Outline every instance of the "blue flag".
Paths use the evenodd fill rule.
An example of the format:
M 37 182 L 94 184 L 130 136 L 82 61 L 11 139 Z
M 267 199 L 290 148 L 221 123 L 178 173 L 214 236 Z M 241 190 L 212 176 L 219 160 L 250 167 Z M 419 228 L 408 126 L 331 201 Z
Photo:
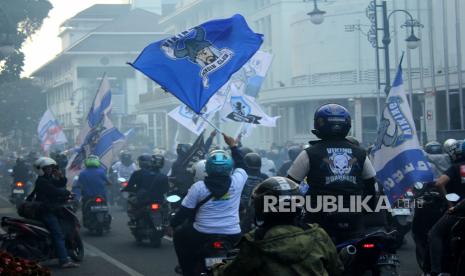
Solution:
M 403 87 L 402 70 L 400 64 L 391 90 L 386 101 L 385 109 L 382 114 L 376 143 L 372 151 L 373 157 L 373 165 L 377 172 L 377 179 L 379 183 L 383 185 L 384 190 L 391 203 L 403 195 L 416 182 L 429 182 L 433 180 L 433 175 L 432 170 L 421 148 L 416 134 L 416 130 L 411 111 Z
M 209 21 L 172 37 L 153 43 L 146 47 L 131 66 L 143 73 L 166 89 L 196 113 L 199 114 L 208 101 L 229 79 L 237 71 L 255 54 L 263 41 L 262 35 L 254 33 L 241 15 L 235 15 L 229 19 L 215 20 Z

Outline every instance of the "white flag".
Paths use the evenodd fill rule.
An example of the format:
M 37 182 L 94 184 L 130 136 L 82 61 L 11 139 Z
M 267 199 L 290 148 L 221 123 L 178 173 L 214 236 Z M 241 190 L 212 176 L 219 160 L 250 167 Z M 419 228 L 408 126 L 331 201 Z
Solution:
M 44 152 L 48 152 L 51 146 L 54 145 L 64 144 L 67 143 L 66 137 L 59 123 L 54 116 L 50 110 L 46 110 L 41 119 L 38 125 L 38 136 L 41 142 L 41 147 Z

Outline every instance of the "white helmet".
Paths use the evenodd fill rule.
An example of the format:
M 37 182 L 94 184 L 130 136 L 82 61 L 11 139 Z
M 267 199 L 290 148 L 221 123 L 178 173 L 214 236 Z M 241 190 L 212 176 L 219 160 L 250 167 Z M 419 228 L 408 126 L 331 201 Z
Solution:
M 47 157 L 42 157 L 38 159 L 33 163 L 33 165 L 34 169 L 38 175 L 43 176 L 44 174 L 43 168 L 49 166 L 54 165 L 56 166 L 57 164 L 55 160 L 51 158 Z
M 207 175 L 206 170 L 206 160 L 201 160 L 197 162 L 192 166 L 192 172 L 194 175 L 194 182 L 203 181 Z
M 450 139 L 449 139 L 445 141 L 443 146 L 444 152 L 448 154 L 451 158 L 454 161 L 458 159 L 462 154 L 462 140 Z

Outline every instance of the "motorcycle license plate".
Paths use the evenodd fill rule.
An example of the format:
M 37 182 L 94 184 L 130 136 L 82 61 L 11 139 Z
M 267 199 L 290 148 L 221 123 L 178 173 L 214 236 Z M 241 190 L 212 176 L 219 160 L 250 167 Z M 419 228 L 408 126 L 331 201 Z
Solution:
M 90 207 L 91 211 L 108 211 L 108 206 L 92 206 Z
M 216 264 L 224 262 L 222 261 L 227 257 L 215 257 L 211 258 L 205 258 L 205 264 L 206 268 L 210 268 L 214 266 Z
M 13 192 L 15 194 L 23 194 L 26 192 L 24 190 L 20 189 L 14 189 Z
M 382 254 L 384 255 L 380 255 L 379 259 L 377 264 L 380 265 L 397 265 L 399 264 L 399 260 L 397 255 L 393 254 Z
M 393 209 L 392 211 L 392 215 L 394 216 L 405 215 L 409 215 L 411 214 L 411 210 L 406 208 L 403 208 L 399 209 Z

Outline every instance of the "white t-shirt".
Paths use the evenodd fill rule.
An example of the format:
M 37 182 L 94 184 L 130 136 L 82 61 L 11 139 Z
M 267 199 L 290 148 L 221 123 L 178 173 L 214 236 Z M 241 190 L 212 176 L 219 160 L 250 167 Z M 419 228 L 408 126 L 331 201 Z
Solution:
M 265 174 L 269 177 L 270 177 L 276 176 L 276 168 L 275 163 L 271 160 L 265 157 L 264 157 L 260 160 L 262 161 L 261 172 L 261 173 Z
M 248 176 L 245 170 L 239 168 L 235 170 L 231 176 L 231 185 L 229 191 L 220 199 L 211 199 L 201 206 L 197 212 L 193 226 L 196 230 L 202 233 L 213 234 L 224 234 L 228 235 L 239 234 L 241 231 L 240 227 L 239 212 L 240 197 Z M 210 192 L 203 181 L 199 181 L 192 185 L 182 203 L 184 207 L 192 209 L 196 207 L 197 204 L 208 196 Z
M 132 165 L 126 166 L 120 161 L 117 161 L 112 167 L 113 170 L 117 171 L 118 175 L 118 177 L 122 177 L 127 179 L 128 180 L 134 171 L 137 170 L 137 167 L 135 163 L 130 164 Z
M 298 156 L 288 171 L 288 175 L 296 180 L 301 181 L 306 177 L 310 169 L 310 161 L 307 153 L 304 149 Z M 362 174 L 362 179 L 368 179 L 372 178 L 376 176 L 376 172 L 371 162 L 368 157 L 365 158 Z

